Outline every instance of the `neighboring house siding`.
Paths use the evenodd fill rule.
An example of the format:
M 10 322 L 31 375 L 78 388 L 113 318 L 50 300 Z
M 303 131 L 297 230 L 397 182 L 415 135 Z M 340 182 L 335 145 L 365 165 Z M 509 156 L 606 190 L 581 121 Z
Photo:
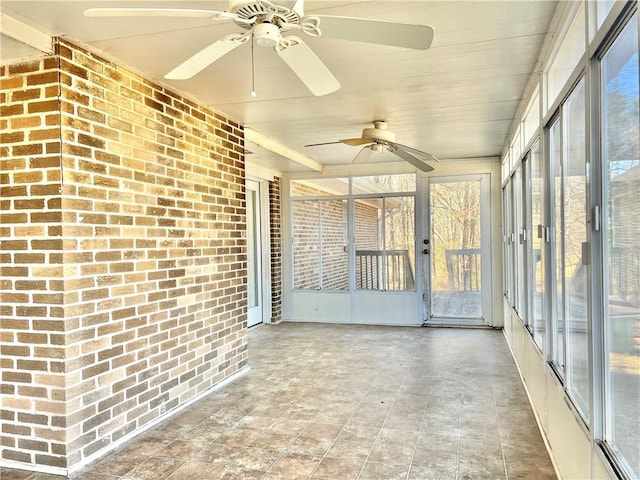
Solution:
M 0 341 L 2 376 L 3 460 L 68 469 L 201 394 L 246 366 L 246 270 L 243 131 L 235 122 L 62 40 L 52 56 L 26 63 L 3 66 L 0 72 L 2 103 L 1 227 L 2 253 L 2 334 Z
M 377 250 L 380 248 L 381 236 L 378 217 L 379 213 L 379 209 L 373 205 L 367 204 L 362 200 L 355 201 L 355 228 L 356 250 Z
M 322 287 L 326 290 L 348 290 L 348 254 L 347 231 L 347 200 L 326 200 L 321 202 L 322 242 L 321 250 L 322 264 Z
M 294 270 L 294 289 L 320 289 L 320 224 L 319 220 L 320 210 L 320 203 L 315 200 L 297 200 L 292 202 L 292 223 Z

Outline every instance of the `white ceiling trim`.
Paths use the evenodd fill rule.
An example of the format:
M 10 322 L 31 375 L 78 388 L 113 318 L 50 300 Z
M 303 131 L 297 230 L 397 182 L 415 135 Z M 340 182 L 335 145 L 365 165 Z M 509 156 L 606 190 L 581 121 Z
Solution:
M 295 162 L 303 166 L 319 172 L 323 170 L 323 165 L 310 157 L 299 152 L 287 146 L 280 143 L 275 140 L 245 126 L 244 133 L 245 142 L 251 142 L 265 149 Z
M 48 54 L 53 53 L 53 48 L 52 37 L 14 18 L 0 11 L 0 33 L 24 44 Z

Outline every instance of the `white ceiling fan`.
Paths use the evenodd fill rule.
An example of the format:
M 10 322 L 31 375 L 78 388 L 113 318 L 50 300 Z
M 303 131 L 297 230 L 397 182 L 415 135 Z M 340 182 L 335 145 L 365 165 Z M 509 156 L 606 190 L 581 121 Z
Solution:
M 356 156 L 353 163 L 366 162 L 374 152 L 378 152 L 386 150 L 406 161 L 421 171 L 428 172 L 435 169 L 428 162 L 439 162 L 437 157 L 429 153 L 404 145 L 395 142 L 395 134 L 387 129 L 386 121 L 380 120 L 373 121 L 374 128 L 365 128 L 362 132 L 362 136 L 358 138 L 351 138 L 343 139 L 333 142 L 320 143 L 305 145 L 305 147 L 309 147 L 343 143 L 350 146 L 364 146 Z
M 318 15 L 304 16 L 303 0 L 280 0 L 281 3 L 293 4 L 290 8 L 267 0 L 229 0 L 229 11 L 169 8 L 92 8 L 85 11 L 85 16 L 94 17 L 197 17 L 218 20 L 233 20 L 244 32 L 229 34 L 209 45 L 189 58 L 165 75 L 166 79 L 189 79 L 226 54 L 253 38 L 256 45 L 263 47 L 272 47 L 314 95 L 319 96 L 339 90 L 340 84 L 330 71 L 301 38 L 293 35 L 283 36 L 287 31 L 300 30 L 311 37 L 323 37 L 393 46 L 411 49 L 428 49 L 432 43 L 434 31 L 431 26 L 400 23 L 356 18 Z

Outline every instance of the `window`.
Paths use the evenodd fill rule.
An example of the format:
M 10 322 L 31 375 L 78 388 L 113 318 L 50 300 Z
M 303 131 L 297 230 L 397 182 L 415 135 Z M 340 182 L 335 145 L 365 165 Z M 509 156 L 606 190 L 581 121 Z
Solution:
M 546 108 L 549 109 L 558 96 L 586 49 L 585 30 L 585 8 L 584 3 L 581 3 L 576 12 L 575 16 L 566 33 L 561 44 L 552 61 L 546 75 L 547 96 Z
M 355 281 L 356 290 L 405 291 L 415 291 L 415 206 L 416 174 L 411 174 L 342 178 L 326 178 L 291 181 L 291 216 L 293 267 L 293 289 L 300 290 L 344 291 L 350 289 L 350 271 Z M 350 230 L 354 234 L 355 254 L 350 266 Z M 350 201 L 353 206 L 353 217 L 349 218 Z
M 520 131 L 522 129 L 518 128 L 515 134 L 513 142 L 511 144 L 511 154 L 512 168 L 516 164 L 522 152 L 521 136 Z
M 501 180 L 504 182 L 509 176 L 510 167 L 509 162 L 509 156 L 508 154 L 503 157 L 502 162 L 501 175 L 502 173 Z
M 328 200 L 296 200 L 292 202 L 294 273 L 294 289 L 335 290 L 344 290 L 348 288 L 348 260 L 346 226 L 346 217 L 347 201 L 342 199 Z
M 567 389 L 584 417 L 589 418 L 590 382 L 589 359 L 589 334 L 590 328 L 588 324 L 589 293 L 588 289 L 589 267 L 589 254 L 586 157 L 586 110 L 585 83 L 582 79 L 569 97 L 563 107 L 563 124 L 562 221 L 562 270 L 564 289 L 564 311 L 565 341 L 567 369 Z
M 528 145 L 529 141 L 534 138 L 540 124 L 540 109 L 539 96 L 537 90 L 529 104 L 523 123 L 523 135 L 525 146 Z
M 555 290 L 553 361 L 560 374 L 564 376 L 567 392 L 582 415 L 589 419 L 590 389 L 589 340 L 590 327 L 588 323 L 590 295 L 588 287 L 589 267 L 588 210 L 587 206 L 586 107 L 585 79 L 581 79 L 561 107 L 560 116 L 550 128 L 550 152 L 554 175 L 554 206 L 555 274 L 554 278 Z
M 597 25 L 598 29 L 601 26 L 615 3 L 615 0 L 596 0 L 596 9 Z
M 637 412 L 640 400 L 640 217 L 637 212 L 640 201 L 640 174 L 639 119 L 638 15 L 636 12 L 617 38 L 604 54 L 600 62 L 603 183 L 603 239 L 605 366 L 605 402 L 604 431 L 605 441 L 631 477 L 640 478 L 640 417 Z
M 318 178 L 320 179 L 306 180 L 295 180 L 291 182 L 290 196 L 292 197 L 329 196 L 348 195 L 349 191 L 349 182 L 348 178 Z
M 576 2 L 555 54 L 546 65 L 537 91 L 532 94 L 519 126 L 523 148 L 537 135 L 540 115 L 554 106 L 544 132 L 545 143 L 535 139 L 520 169 L 507 168 L 509 161 L 502 161 L 505 295 L 524 321 L 535 342 L 551 365 L 576 413 L 590 429 L 588 436 L 602 448 L 620 478 L 640 479 L 640 323 L 640 126 L 639 20 L 636 2 L 615 2 L 611 0 L 596 0 L 592 2 Z M 518 234 L 521 227 L 525 233 L 523 285 L 520 250 L 512 246 L 512 232 Z M 596 55 L 587 59 L 585 55 L 587 8 L 590 15 L 589 33 Z M 507 142 L 506 159 L 515 149 L 518 137 L 517 132 Z M 607 37 L 595 34 L 595 27 L 602 29 L 606 17 Z M 592 82 L 571 76 L 584 70 Z M 539 100 L 544 111 L 535 111 Z M 518 218 L 521 207 L 523 212 L 522 225 Z M 529 292 L 523 304 L 521 292 Z M 521 184 L 523 196 L 516 192 Z
M 549 129 L 549 159 L 552 167 L 551 178 L 553 215 L 551 221 L 551 242 L 554 247 L 552 254 L 552 265 L 556 266 L 552 274 L 553 283 L 551 295 L 555 297 L 551 303 L 553 307 L 552 318 L 552 340 L 551 349 L 552 361 L 559 373 L 564 376 L 565 361 L 564 352 L 564 319 L 562 302 L 563 296 L 563 279 L 561 262 L 562 258 L 562 173 L 561 144 L 560 140 L 561 130 L 561 121 L 557 118 Z
M 503 274 L 504 296 L 508 299 L 510 304 L 512 304 L 513 265 L 512 246 L 512 234 L 511 213 L 512 207 L 511 196 L 511 181 L 508 181 L 503 188 L 503 261 Z
M 382 192 L 386 193 L 409 192 L 416 192 L 416 174 L 396 174 L 394 175 L 383 175 L 369 176 L 353 177 L 352 182 L 352 193 L 356 194 L 377 193 Z
M 541 350 L 544 346 L 546 316 L 545 311 L 545 264 L 546 252 L 545 248 L 546 228 L 544 223 L 545 199 L 544 189 L 545 181 L 545 172 L 540 152 L 540 144 L 538 140 L 532 147 L 529 158 L 530 169 L 529 182 L 530 187 L 526 190 L 530 191 L 530 213 L 528 236 L 531 240 L 528 245 L 529 284 L 531 293 L 530 316 L 528 325 L 535 342 Z
M 355 200 L 356 283 L 356 288 L 362 290 L 374 290 L 397 291 L 415 290 L 415 245 L 414 226 L 415 216 L 414 197 L 393 196 L 391 197 L 380 197 Z
M 355 268 L 356 290 L 401 291 L 415 291 L 415 195 L 403 195 L 402 192 L 416 192 L 416 174 L 399 174 L 391 175 L 352 177 L 352 193 L 354 201 Z
M 523 234 L 523 208 L 524 208 L 522 183 L 523 179 L 522 173 L 524 162 L 515 171 L 512 178 L 513 210 L 512 215 L 514 239 L 513 243 L 514 273 L 514 306 L 521 319 L 526 323 L 525 301 L 527 293 L 527 289 L 525 284 L 524 247 L 525 238 Z

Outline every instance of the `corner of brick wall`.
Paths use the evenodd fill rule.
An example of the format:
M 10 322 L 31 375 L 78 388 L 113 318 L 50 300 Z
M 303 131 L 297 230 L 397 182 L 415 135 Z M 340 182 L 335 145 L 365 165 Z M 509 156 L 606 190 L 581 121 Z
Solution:
M 0 297 L 0 356 L 2 411 L 2 459 L 32 465 L 66 467 L 65 396 L 65 344 L 63 240 L 61 236 L 61 157 L 59 85 L 58 61 L 54 55 L 0 67 L 1 120 L 0 137 L 0 268 L 1 272 Z
M 241 126 L 222 115 L 175 94 L 63 40 L 56 55 L 25 66 L 3 67 L 2 264 L 2 343 L 0 349 L 3 372 L 3 459 L 29 464 L 70 468 L 211 388 L 246 365 L 246 253 L 243 133 Z M 30 91 L 28 77 L 41 79 L 36 98 L 20 98 Z
M 271 317 L 271 322 L 276 323 L 282 321 L 282 246 L 281 223 L 281 179 L 277 176 L 273 181 L 269 182 L 270 233 L 271 263 L 270 267 L 271 273 L 271 304 L 272 308 Z

